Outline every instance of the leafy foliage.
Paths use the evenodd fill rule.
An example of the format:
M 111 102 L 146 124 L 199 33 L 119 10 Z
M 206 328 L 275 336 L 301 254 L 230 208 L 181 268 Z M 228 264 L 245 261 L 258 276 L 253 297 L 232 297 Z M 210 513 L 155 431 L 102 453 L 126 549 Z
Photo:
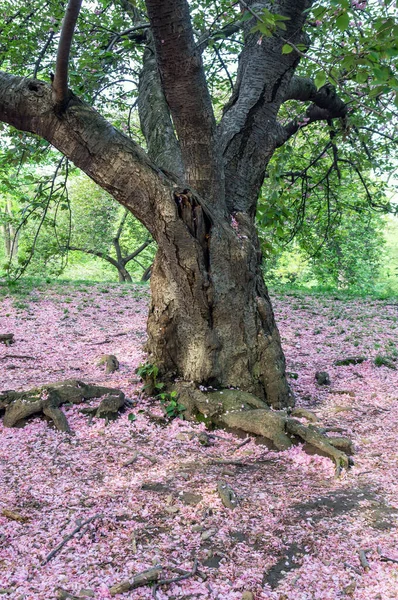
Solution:
M 216 115 L 218 119 L 235 83 L 236 64 L 243 40 L 243 26 L 261 43 L 262 37 L 280 39 L 280 54 L 299 53 L 300 60 L 296 75 L 312 78 L 319 90 L 333 85 L 348 106 L 347 118 L 319 125 L 306 116 L 307 103 L 292 100 L 283 104 L 279 115 L 283 125 L 294 120 L 297 132 L 275 155 L 269 166 L 257 215 L 263 246 L 267 257 L 274 256 L 293 239 L 306 258 L 310 257 L 312 273 L 320 280 L 358 282 L 362 271 L 365 281 L 375 262 L 375 248 L 381 241 L 379 220 L 371 215 L 368 207 L 382 213 L 396 209 L 386 199 L 386 183 L 379 178 L 395 171 L 394 152 L 397 142 L 397 104 L 398 84 L 396 67 L 398 28 L 393 0 L 333 0 L 329 3 L 316 0 L 308 10 L 305 41 L 294 45 L 285 35 L 287 18 L 272 6 L 257 13 L 244 2 L 192 0 L 190 4 L 194 31 L 199 45 L 203 45 L 205 69 Z M 46 142 L 11 129 L 3 138 L 0 162 L 2 193 L 11 193 L 15 208 L 12 219 L 23 217 L 25 232 L 20 241 L 19 262 L 13 270 L 17 276 L 30 264 L 31 272 L 57 274 L 65 268 L 65 257 L 59 249 L 64 246 L 68 219 L 72 222 L 76 244 L 107 252 L 118 209 L 106 208 L 102 193 L 90 192 L 98 199 L 98 206 L 89 208 L 91 219 L 82 218 L 90 195 L 81 190 L 81 200 L 73 194 L 74 218 L 66 186 L 61 180 L 69 166 L 63 161 L 51 189 L 51 175 L 41 182 L 35 171 L 24 166 L 27 161 L 42 167 L 45 161 L 56 169 L 59 157 L 49 150 Z M 70 86 L 78 95 L 102 111 L 111 122 L 145 146 L 137 115 L 138 78 L 145 46 L 146 16 L 144 1 L 111 3 L 96 0 L 88 5 L 83 5 L 73 43 Z M 63 6 L 53 2 L 43 4 L 35 0 L 29 4 L 7 0 L 3 2 L 0 22 L 3 42 L 0 46 L 0 68 L 22 75 L 48 79 L 52 70 L 63 16 Z M 138 240 L 144 235 L 136 223 L 123 238 L 126 247 L 131 236 Z M 364 260 L 353 275 L 354 261 L 350 261 L 359 251 Z M 321 264 L 330 266 L 330 276 L 326 276 Z M 342 252 L 345 256 L 343 262 L 336 255 Z

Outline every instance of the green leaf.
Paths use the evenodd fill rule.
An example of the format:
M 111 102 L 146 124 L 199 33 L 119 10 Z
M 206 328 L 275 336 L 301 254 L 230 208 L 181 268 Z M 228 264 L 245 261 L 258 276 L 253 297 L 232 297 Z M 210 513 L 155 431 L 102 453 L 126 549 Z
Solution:
M 137 418 L 135 414 L 134 413 L 130 413 L 128 416 L 128 421 L 132 422 L 136 420 Z
M 340 31 L 344 31 L 348 28 L 349 24 L 349 16 L 347 12 L 343 12 L 336 20 L 336 25 Z
M 314 81 L 317 88 L 318 89 L 319 89 L 324 85 L 325 85 L 327 78 L 326 73 L 321 71 L 318 71 L 315 77 L 315 79 Z
M 282 47 L 282 54 L 290 54 L 293 50 L 292 46 L 289 44 L 284 44 Z
M 365 83 L 367 80 L 369 75 L 367 71 L 361 70 L 363 71 L 359 71 L 356 76 L 356 81 L 359 83 Z

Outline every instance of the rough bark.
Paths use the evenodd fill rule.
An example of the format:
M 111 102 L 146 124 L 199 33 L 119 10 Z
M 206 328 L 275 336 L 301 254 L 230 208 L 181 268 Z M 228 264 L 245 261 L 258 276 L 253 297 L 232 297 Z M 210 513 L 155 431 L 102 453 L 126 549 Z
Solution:
M 152 232 L 156 219 L 175 212 L 172 193 L 175 185 L 147 156 L 137 144 L 118 131 L 94 110 L 75 96 L 71 95 L 67 109 L 61 118 L 54 111 L 51 86 L 42 81 L 23 78 L 0 72 L 0 119 L 21 130 L 32 132 L 44 138 L 71 160 L 98 184 L 129 210 Z
M 210 96 L 202 64 L 201 53 L 194 40 L 188 4 L 185 0 L 171 0 L 167 3 L 160 0 L 145 0 L 155 44 L 157 61 L 165 97 L 169 106 L 180 144 L 186 182 L 201 194 L 220 208 L 223 203 L 223 176 L 220 159 L 216 145 L 216 125 Z
M 251 32 L 257 20 L 254 16 L 244 23 L 245 46 L 240 56 L 237 76 L 234 91 L 225 109 L 219 129 L 219 143 L 224 159 L 227 203 L 230 211 L 245 211 L 254 217 L 258 197 L 267 165 L 276 147 L 283 129 L 277 120 L 278 111 L 285 97 L 289 84 L 299 60 L 298 54 L 294 50 L 289 54 L 282 54 L 283 39 L 277 35 L 260 39 L 260 34 Z M 281 0 L 272 4 L 274 11 L 289 18 L 283 36 L 295 44 L 307 42 L 301 30 L 305 20 L 304 10 L 311 4 L 308 0 L 300 0 L 294 3 L 289 0 Z M 270 8 L 270 3 L 266 0 L 250 0 L 246 3 L 257 14 L 261 13 L 262 8 Z
M 139 80 L 138 106 L 141 129 L 146 140 L 149 157 L 160 167 L 165 170 L 174 173 L 179 177 L 183 177 L 183 167 L 180 146 L 175 134 L 168 106 L 163 91 L 157 66 L 152 33 L 147 32 L 147 46 L 143 56 L 143 64 Z
M 161 366 L 161 375 L 167 379 L 179 377 L 196 384 L 224 387 L 234 386 L 256 394 L 274 407 L 287 406 L 293 402 L 285 376 L 285 363 L 270 301 L 261 273 L 261 255 L 255 231 L 250 219 L 244 214 L 236 214 L 236 228 L 210 225 L 194 198 L 184 195 L 176 198 L 182 218 L 168 227 L 164 239 L 160 242 L 151 277 L 151 305 L 148 321 L 148 347 L 149 361 Z

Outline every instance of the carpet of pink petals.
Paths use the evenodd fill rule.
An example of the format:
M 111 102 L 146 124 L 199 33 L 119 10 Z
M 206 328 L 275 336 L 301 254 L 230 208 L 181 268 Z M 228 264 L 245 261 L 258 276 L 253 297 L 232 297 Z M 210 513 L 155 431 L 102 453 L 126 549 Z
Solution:
M 385 600 L 398 597 L 398 516 L 398 374 L 394 369 L 374 366 L 375 355 L 395 353 L 398 342 L 398 304 L 364 299 L 342 301 L 331 296 L 277 295 L 273 299 L 289 370 L 299 375 L 291 380 L 299 405 L 313 410 L 325 426 L 343 428 L 356 444 L 355 466 L 336 480 L 331 460 L 305 452 L 301 445 L 279 454 L 252 440 L 236 450 L 242 439 L 228 432 L 218 432 L 211 447 L 201 446 L 196 435 L 204 426 L 176 419 L 165 428 L 149 417 L 148 412 L 161 414 L 157 401 L 141 398 L 135 369 L 145 358 L 143 351 L 148 295 L 146 288 L 99 284 L 87 286 L 42 286 L 23 298 L 3 296 L 0 305 L 0 333 L 14 332 L 15 344 L 0 347 L 0 391 L 26 388 L 71 377 L 121 388 L 137 405 L 106 426 L 102 419 L 94 419 L 90 425 L 78 406 L 64 409 L 75 436 L 54 431 L 44 419 L 32 418 L 24 428 L 7 429 L 0 425 L 0 596 L 8 600 L 49 600 L 57 598 L 57 588 L 96 599 L 110 598 L 109 587 L 159 563 L 167 577 L 177 576 L 169 568 L 178 567 L 190 571 L 196 558 L 200 574 L 157 589 L 157 600 L 188 598 L 199 599 L 241 600 L 244 592 L 252 592 L 254 600 L 332 600 L 350 597 L 359 600 Z M 239 504 L 234 511 L 224 508 L 216 491 L 218 480 L 226 481 L 238 494 Z M 76 527 L 77 522 L 99 515 L 68 542 L 46 565 L 46 556 Z M 96 362 L 103 353 L 115 354 L 120 362 L 120 370 L 108 376 Z M 148 585 L 116 597 L 143 600 L 155 597 Z M 354 354 L 368 357 L 362 364 L 336 367 L 334 361 Z M 320 369 L 330 373 L 331 386 L 317 386 L 314 376 Z M 134 464 L 123 466 L 137 449 L 158 460 L 154 464 L 141 455 Z M 27 520 L 22 523 L 1 515 L 4 509 L 19 513 Z M 212 459 L 241 460 L 246 466 L 211 464 Z M 365 550 L 370 569 L 365 571 L 359 560 L 359 550 Z M 196 505 L 186 502 L 187 491 L 202 497 Z M 138 417 L 133 422 L 127 418 L 131 411 Z

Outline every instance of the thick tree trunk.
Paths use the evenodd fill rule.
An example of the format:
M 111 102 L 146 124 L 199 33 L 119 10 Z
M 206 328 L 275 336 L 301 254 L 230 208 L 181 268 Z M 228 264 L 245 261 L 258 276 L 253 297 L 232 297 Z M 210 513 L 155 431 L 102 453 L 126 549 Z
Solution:
M 237 388 L 254 394 L 276 409 L 293 405 L 293 398 L 285 377 L 285 361 L 268 293 L 263 281 L 261 269 L 261 255 L 255 230 L 249 218 L 244 213 L 236 213 L 232 225 L 209 227 L 200 244 L 192 233 L 190 247 L 186 237 L 177 232 L 185 223 L 176 223 L 168 245 L 162 244 L 154 263 L 151 278 L 152 297 L 148 321 L 148 344 L 149 362 L 157 365 L 162 376 L 169 379 L 182 379 L 204 387 Z M 201 220 L 197 211 L 196 221 Z

